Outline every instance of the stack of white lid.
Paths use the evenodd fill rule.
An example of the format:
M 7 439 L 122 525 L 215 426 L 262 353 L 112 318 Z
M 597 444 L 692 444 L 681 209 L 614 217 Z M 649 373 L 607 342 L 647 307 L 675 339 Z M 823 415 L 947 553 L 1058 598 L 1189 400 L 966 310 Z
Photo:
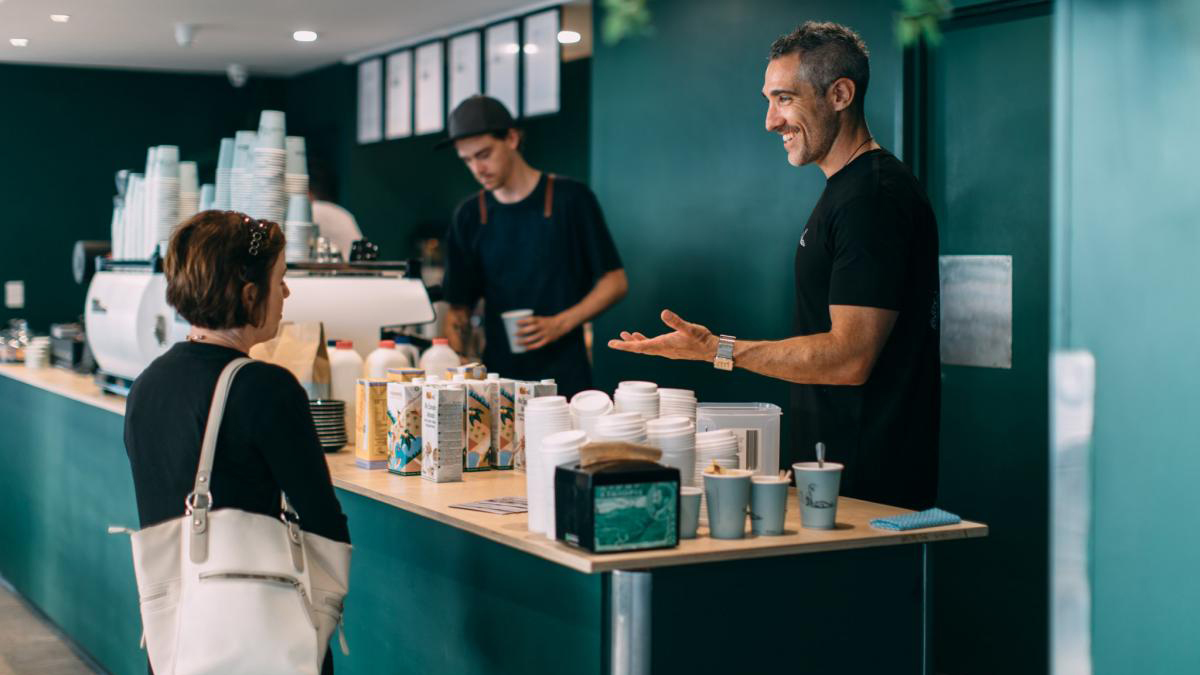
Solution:
M 625 381 L 620 383 L 614 395 L 615 412 L 636 412 L 642 415 L 643 419 L 648 420 L 659 417 L 659 396 L 657 383 L 638 381 Z
M 680 485 L 695 485 L 696 456 L 695 443 L 695 424 L 689 417 L 678 415 L 664 417 L 646 422 L 648 444 L 662 450 L 661 464 L 677 468 L 680 472 Z
M 703 488 L 703 470 L 715 463 L 724 468 L 738 468 L 738 440 L 732 431 L 727 429 L 695 433 L 695 469 L 694 478 L 696 486 Z
M 597 419 L 612 412 L 613 404 L 608 395 L 604 392 L 596 390 L 588 390 L 577 393 L 570 401 L 570 406 L 573 428 L 582 430 L 591 436 Z
M 554 536 L 551 527 L 553 517 L 554 501 L 552 470 L 543 460 L 543 442 L 548 436 L 571 429 L 570 409 L 564 396 L 547 396 L 530 399 L 526 406 L 524 423 L 525 437 L 526 487 L 528 514 L 528 530 Z
M 687 417 L 695 422 L 696 416 L 697 400 L 694 391 L 684 389 L 658 388 L 660 417 L 679 415 Z
M 589 437 L 596 441 L 624 441 L 634 443 L 644 443 L 646 439 L 646 421 L 639 412 L 616 412 L 595 419 L 592 432 Z
M 287 161 L 285 115 L 282 111 L 262 110 L 260 116 L 260 121 L 253 158 L 253 197 L 251 201 L 251 216 L 257 219 L 278 222 L 284 221 L 287 195 L 284 191 L 284 177 Z

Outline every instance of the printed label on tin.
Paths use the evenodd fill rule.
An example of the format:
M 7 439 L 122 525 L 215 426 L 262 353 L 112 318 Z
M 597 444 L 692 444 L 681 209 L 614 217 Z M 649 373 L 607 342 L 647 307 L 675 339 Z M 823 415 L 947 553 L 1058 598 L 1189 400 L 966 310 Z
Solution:
M 594 548 L 596 552 L 632 550 L 675 546 L 677 542 L 677 524 L 678 484 L 674 482 L 654 482 L 617 485 L 602 485 L 594 488 Z

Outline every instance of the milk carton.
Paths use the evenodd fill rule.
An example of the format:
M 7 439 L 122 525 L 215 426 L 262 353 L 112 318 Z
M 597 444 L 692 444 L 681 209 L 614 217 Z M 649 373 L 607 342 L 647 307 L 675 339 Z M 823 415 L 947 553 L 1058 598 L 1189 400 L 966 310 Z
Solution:
M 490 391 L 491 397 L 491 465 L 493 469 L 513 469 L 516 444 L 515 431 L 515 407 L 516 385 L 515 380 L 493 377 L 489 373 L 489 380 L 494 386 Z
M 466 380 L 466 389 L 467 438 L 464 450 L 464 471 L 485 471 L 491 469 L 491 440 L 493 411 L 492 406 L 492 392 L 496 387 L 496 382 L 484 380 Z
M 422 388 L 422 438 L 421 477 L 437 483 L 462 480 L 462 465 L 465 443 L 464 432 L 466 389 L 461 383 L 426 383 Z
M 358 379 L 356 383 L 356 441 L 355 445 L 356 463 L 359 467 L 370 469 L 379 469 L 388 467 L 388 450 L 387 435 L 389 427 L 387 408 L 387 380 Z
M 389 451 L 387 468 L 390 472 L 410 476 L 421 475 L 422 468 L 422 378 L 414 378 L 414 380 L 389 382 L 387 386 L 387 410 L 389 422 L 387 445 Z
M 515 389 L 516 389 L 514 410 L 515 414 L 515 438 L 514 467 L 518 470 L 525 470 L 525 435 L 524 431 L 525 413 L 525 407 L 530 399 L 542 396 L 552 396 L 557 394 L 557 386 L 553 379 L 546 379 L 539 382 L 516 382 Z

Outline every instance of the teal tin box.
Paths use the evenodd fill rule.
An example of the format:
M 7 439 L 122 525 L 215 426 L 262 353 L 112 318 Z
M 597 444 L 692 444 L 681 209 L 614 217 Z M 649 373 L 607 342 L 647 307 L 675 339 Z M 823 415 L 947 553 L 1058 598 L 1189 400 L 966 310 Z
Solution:
M 678 545 L 680 475 L 678 469 L 663 466 L 653 462 L 636 460 L 622 460 L 585 467 L 575 466 L 558 466 L 555 475 L 555 520 L 556 538 L 595 553 L 601 553 L 670 548 Z

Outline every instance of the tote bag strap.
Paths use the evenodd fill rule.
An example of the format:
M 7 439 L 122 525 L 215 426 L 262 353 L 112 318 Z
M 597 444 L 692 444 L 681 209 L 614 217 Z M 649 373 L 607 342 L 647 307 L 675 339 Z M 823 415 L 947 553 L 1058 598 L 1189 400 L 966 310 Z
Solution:
M 212 508 L 211 489 L 211 474 L 219 431 L 230 387 L 234 377 L 241 368 L 254 360 L 249 358 L 238 358 L 229 363 L 222 372 L 217 381 L 202 442 L 199 464 L 193 490 L 187 497 L 185 510 L 189 517 L 192 535 L 191 558 L 196 563 L 203 562 L 207 557 L 207 513 Z

